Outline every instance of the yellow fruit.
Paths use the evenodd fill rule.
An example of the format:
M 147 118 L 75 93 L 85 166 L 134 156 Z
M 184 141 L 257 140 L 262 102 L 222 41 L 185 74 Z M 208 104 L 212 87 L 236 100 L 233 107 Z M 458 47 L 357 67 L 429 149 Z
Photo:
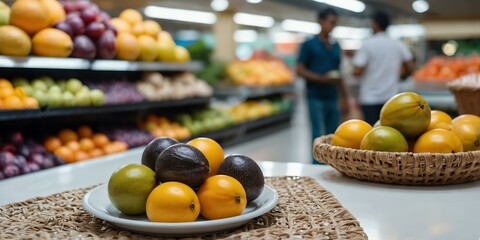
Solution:
M 148 35 L 142 35 L 138 37 L 138 42 L 140 47 L 140 51 L 139 60 L 144 61 L 154 61 L 157 57 L 157 51 L 155 39 Z
M 24 31 L 19 28 L 12 26 L 7 25 L 0 27 L 0 55 L 19 56 L 26 56 L 30 53 L 32 45 L 30 38 Z
M 201 138 L 196 138 L 188 142 L 187 144 L 192 146 L 196 148 L 202 152 L 205 156 L 209 162 L 210 172 L 208 176 L 209 177 L 210 177 L 217 174 L 220 167 L 220 166 L 225 158 L 223 149 L 214 139 L 199 137 Z
M 65 20 L 66 16 L 66 14 L 62 5 L 56 0 L 41 0 L 41 1 L 43 5 L 47 10 L 49 21 L 50 26 L 52 26 L 57 23 Z
M 132 26 L 143 21 L 143 18 L 141 14 L 137 11 L 133 9 L 125 9 L 120 13 L 119 18 L 123 19 L 129 23 Z
M 184 63 L 190 61 L 190 54 L 187 49 L 181 46 L 176 46 L 174 50 L 175 52 L 175 62 Z
M 449 131 L 442 129 L 433 129 L 421 135 L 415 143 L 413 150 L 414 153 L 451 153 L 462 152 L 463 148 L 462 144 L 460 140 L 456 135 Z
M 157 41 L 157 46 L 158 60 L 162 61 L 163 62 L 174 62 L 176 57 L 175 46 L 167 41 Z
M 131 27 L 129 23 L 123 19 L 119 18 L 113 18 L 108 22 L 113 26 L 114 26 L 118 33 L 124 33 L 122 32 L 131 33 Z
M 431 120 L 428 130 L 431 130 L 439 128 L 441 129 L 450 130 L 452 119 L 448 114 L 442 111 L 434 110 L 432 111 L 431 112 Z
M 452 125 L 452 130 L 451 128 L 452 133 L 456 135 L 460 140 L 462 144 L 464 152 L 465 151 L 473 151 L 480 150 L 480 124 L 476 124 L 471 122 L 462 122 L 458 123 L 458 121 L 456 124 Z
M 64 32 L 60 30 L 51 28 L 47 28 L 37 33 L 32 39 L 33 47 L 32 51 L 34 55 L 53 57 L 68 57 L 73 50 L 73 43 L 69 35 Z
M 469 122 L 477 124 L 480 124 L 480 117 L 472 114 L 464 114 L 459 116 L 458 116 L 452 120 L 452 125 L 454 125 L 458 123 Z
M 18 0 L 13 3 L 11 7 L 10 18 L 10 24 L 18 27 L 22 29 L 29 34 L 33 34 L 43 29 L 47 28 L 50 24 L 50 19 L 47 8 L 44 6 L 40 0 Z
M 380 117 L 381 125 L 384 126 L 389 126 L 394 128 L 401 132 L 405 137 L 409 138 L 419 136 L 427 130 L 430 124 L 431 118 L 431 109 L 427 102 L 418 94 L 411 92 L 405 92 L 396 95 L 387 101 L 381 109 Z
M 23 108 L 23 104 L 22 100 L 18 97 L 11 95 L 13 96 L 6 97 L 3 101 L 3 108 L 6 109 L 11 109 L 9 110 L 17 109 L 21 109 Z
M 331 145 L 344 147 L 349 148 L 360 149 L 360 144 L 362 140 L 366 133 L 372 129 L 371 125 L 364 121 L 355 119 L 353 119 L 344 122 L 337 128 L 331 141 Z
M 143 35 L 144 32 L 143 23 L 141 22 L 134 24 L 131 30 L 131 33 L 136 36 L 139 37 L 137 36 Z
M 26 97 L 22 99 L 23 103 L 23 107 L 26 109 L 34 109 L 39 107 L 39 104 L 37 100 L 31 97 Z
M 117 53 L 116 55 L 117 59 L 125 60 L 134 61 L 139 57 L 140 53 L 140 47 L 136 37 L 133 35 L 129 33 L 118 33 L 116 40 L 117 48 Z
M 149 35 L 154 38 L 156 38 L 161 31 L 161 27 L 160 26 L 156 21 L 150 20 L 145 20 L 143 23 L 143 33 L 147 35 Z
M 175 44 L 172 37 L 169 33 L 165 31 L 161 31 L 161 33 L 160 31 L 157 37 L 157 41 L 163 43 L 167 43 L 171 45 L 175 45 Z

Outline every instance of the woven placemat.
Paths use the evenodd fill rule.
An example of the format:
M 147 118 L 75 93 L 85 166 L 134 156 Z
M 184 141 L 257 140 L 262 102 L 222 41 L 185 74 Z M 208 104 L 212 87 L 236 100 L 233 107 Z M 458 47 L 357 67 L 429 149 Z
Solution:
M 317 183 L 314 179 L 307 177 L 273 177 L 266 179 L 266 183 L 276 189 L 279 195 L 279 204 L 268 213 L 252 220 L 241 228 L 226 232 L 183 239 L 368 239 L 357 220 L 338 201 L 333 195 Z M 22 202 L 5 205 L 0 208 L 0 239 L 159 239 L 158 237 L 143 235 L 119 229 L 105 221 L 101 220 L 86 212 L 82 206 L 82 198 L 91 187 L 64 192 L 46 197 L 38 197 Z

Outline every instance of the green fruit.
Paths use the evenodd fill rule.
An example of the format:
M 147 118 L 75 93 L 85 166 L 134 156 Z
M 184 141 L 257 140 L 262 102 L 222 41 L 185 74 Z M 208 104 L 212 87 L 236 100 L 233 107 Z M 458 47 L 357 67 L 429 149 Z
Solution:
M 40 79 L 37 79 L 33 80 L 33 81 L 31 85 L 35 90 L 40 90 L 46 92 L 48 89 L 48 87 L 45 82 L 42 82 L 44 81 Z
M 78 106 L 87 106 L 91 105 L 91 102 L 89 93 L 84 91 L 82 91 L 75 94 L 75 105 Z
M 9 25 L 10 11 L 10 10 L 7 5 L 7 7 L 3 8 L 3 6 L 0 10 L 0 26 L 5 25 Z M 4 4 L 4 3 L 0 1 L 0 3 Z
M 156 162 L 159 155 L 167 148 L 175 144 L 176 144 L 180 143 L 176 140 L 168 137 L 160 137 L 153 140 L 147 145 L 142 154 L 141 163 L 154 171 L 156 170 Z
M 75 105 L 75 96 L 71 93 L 67 91 L 62 94 L 63 106 L 68 107 L 76 106 Z
M 382 126 L 381 123 L 380 119 L 379 121 L 378 119 L 373 126 L 374 127 Z
M 25 92 L 27 96 L 32 96 L 35 90 L 29 85 L 24 85 L 20 87 L 25 91 Z
M 90 91 L 90 98 L 92 105 L 97 106 L 103 105 L 105 102 L 105 98 L 104 94 L 101 90 L 95 89 Z
M 60 87 L 55 85 L 53 85 L 48 89 L 48 93 L 50 94 L 55 93 L 62 93 L 62 91 Z
M 114 172 L 110 178 L 108 184 L 108 196 L 113 205 L 124 214 L 136 215 L 145 213 L 145 207 L 147 199 L 150 193 L 156 186 L 155 172 L 146 166 L 139 164 L 128 164 L 121 167 Z
M 220 166 L 217 174 L 227 175 L 233 177 L 241 183 L 245 190 L 247 198 L 247 202 L 255 200 L 263 192 L 264 186 L 264 176 L 262 170 L 254 160 L 246 156 L 238 154 L 233 154 L 226 157 Z
M 14 78 L 12 81 L 13 85 L 16 87 L 24 86 L 28 86 L 29 84 L 28 80 L 24 78 Z
M 70 79 L 69 79 L 66 84 L 66 90 L 74 94 L 78 92 L 82 89 L 83 85 L 78 79 L 72 79 L 74 78 Z
M 62 93 L 58 92 L 54 92 L 56 93 L 49 93 L 47 94 L 48 100 L 48 106 L 51 107 L 59 107 L 63 106 L 63 97 Z
M 50 77 L 44 76 L 40 78 L 49 88 L 55 85 L 55 81 Z
M 32 97 L 36 99 L 39 103 L 39 106 L 44 107 L 46 107 L 48 104 L 49 103 L 49 99 L 46 93 L 40 90 L 34 90 Z
M 401 132 L 391 127 L 385 126 L 379 126 L 372 129 L 368 132 L 366 134 L 363 138 L 360 144 L 360 149 L 367 150 L 381 151 L 392 152 L 408 152 L 408 145 L 407 141 Z
M 63 90 L 61 91 L 66 91 L 66 82 L 67 84 L 66 80 L 61 79 L 63 80 L 58 80 L 56 84 L 58 86 Z

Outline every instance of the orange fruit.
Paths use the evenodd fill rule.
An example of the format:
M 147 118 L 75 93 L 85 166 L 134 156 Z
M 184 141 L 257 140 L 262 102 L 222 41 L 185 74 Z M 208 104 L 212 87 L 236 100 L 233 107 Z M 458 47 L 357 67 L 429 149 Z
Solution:
M 0 27 L 0 54 L 4 55 L 15 56 L 26 56 L 30 53 L 32 45 L 30 37 L 24 31 L 19 28 L 12 26 L 7 25 Z
M 47 28 L 50 24 L 50 18 L 48 13 L 48 9 L 43 5 L 41 1 L 37 0 L 16 0 L 12 5 L 10 11 L 10 25 L 16 26 L 20 28 L 29 34 L 33 34 L 43 29 Z
M 65 20 L 66 16 L 66 14 L 62 5 L 56 0 L 41 0 L 41 1 L 43 5 L 47 10 L 50 26 L 52 26 L 57 23 Z
M 105 146 L 110 142 L 108 138 L 105 134 L 101 133 L 96 133 L 94 134 L 93 134 L 92 138 L 93 144 L 94 142 L 95 147 L 100 148 L 104 147 Z
M 79 140 L 80 149 L 81 151 L 88 152 L 94 149 L 95 148 L 95 144 L 94 143 L 91 139 L 87 138 L 83 138 Z
M 149 195 L 146 202 L 146 212 L 148 219 L 152 222 L 192 222 L 196 220 L 200 212 L 201 207 L 200 206 L 199 199 L 193 190 L 185 184 L 178 182 L 172 182 L 163 183 L 156 187 Z
M 442 129 L 433 129 L 421 135 L 416 142 L 414 146 L 413 151 L 415 153 L 429 152 L 430 153 L 451 153 L 462 152 L 463 150 L 462 142 L 460 140 L 456 135 L 449 131 Z
M 97 148 L 94 149 L 89 152 L 90 159 L 91 158 L 95 158 L 100 157 L 104 155 L 104 152 L 101 150 L 103 149 Z
M 428 104 L 421 96 L 416 93 L 410 92 L 405 92 L 396 95 L 388 100 L 383 106 L 381 110 L 380 117 L 381 125 L 395 128 L 408 138 L 419 136 L 427 130 L 430 124 L 431 116 L 431 110 Z
M 432 110 L 431 113 L 431 119 L 430 124 L 428 128 L 428 130 L 431 130 L 439 128 L 441 129 L 450 130 L 452 119 L 448 114 L 442 111 L 434 110 Z
M 118 152 L 117 146 L 113 145 L 115 144 L 109 143 L 108 144 L 102 147 L 102 151 L 106 154 L 105 155 L 113 154 Z
M 116 152 L 120 152 L 125 151 L 128 149 L 128 144 L 122 141 L 112 141 L 114 142 L 110 143 L 116 147 L 118 151 Z
M 472 114 L 465 114 L 458 116 L 452 120 L 452 125 L 463 122 L 469 122 L 477 124 L 480 124 L 480 117 Z
M 143 23 L 143 33 L 147 35 L 149 35 L 154 38 L 156 38 L 161 31 L 161 27 L 160 26 L 156 21 L 150 20 L 145 20 Z
M 29 97 L 25 97 L 21 100 L 23 101 L 23 105 L 25 109 L 34 109 L 39 107 L 39 103 L 38 102 L 35 98 Z
M 57 29 L 51 28 L 46 28 L 36 33 L 32 39 L 32 53 L 39 56 L 56 57 L 68 57 L 73 50 L 73 42 L 69 35 L 62 31 Z
M 77 130 L 78 136 L 81 138 L 91 138 L 93 134 L 93 132 L 91 128 L 85 125 L 80 126 Z
M 44 142 L 43 146 L 50 152 L 53 152 L 58 148 L 62 146 L 62 143 L 59 138 L 52 136 L 53 137 L 48 137 Z
M 157 41 L 160 42 L 166 43 L 174 46 L 175 44 L 173 39 L 170 33 L 165 31 L 160 31 L 157 37 Z
M 13 89 L 13 86 L 11 82 L 5 79 L 0 79 L 0 88 L 6 88 Z
M 367 132 L 362 140 L 360 145 L 360 149 L 367 150 L 381 151 L 392 152 L 406 152 L 409 150 L 407 141 L 403 135 L 397 130 L 391 127 L 385 126 L 381 126 L 373 128 L 368 132 Z
M 117 59 L 125 60 L 134 61 L 137 59 L 140 54 L 140 46 L 135 36 L 129 33 L 123 32 L 119 32 L 116 38 L 117 50 L 115 51 L 117 51 L 116 55 Z
M 134 24 L 131 30 L 131 33 L 134 35 L 138 37 L 139 36 L 143 34 L 144 30 L 142 22 L 141 22 Z
M 23 107 L 23 102 L 19 97 L 12 95 L 9 96 L 3 99 L 3 105 L 4 109 L 14 110 L 15 109 L 22 109 Z
M 208 176 L 209 177 L 217 174 L 219 168 L 225 157 L 224 154 L 223 148 L 217 142 L 212 139 L 208 138 L 196 138 L 186 143 L 196 148 L 202 152 L 205 156 L 209 162 L 210 172 Z
M 451 132 L 457 136 L 460 140 L 462 144 L 464 152 L 465 151 L 473 151 L 480 150 L 480 124 L 476 124 L 471 122 L 467 122 L 463 121 L 465 122 L 456 122 L 456 124 L 453 124 L 452 127 Z
M 13 88 L 4 87 L 0 87 L 0 98 L 5 98 L 10 96 L 13 95 L 14 91 Z
M 119 18 L 120 18 L 126 21 L 132 26 L 143 21 L 143 17 L 142 16 L 137 10 L 131 9 L 125 9 L 120 13 Z
M 70 141 L 66 143 L 65 146 L 71 150 L 71 151 L 75 153 L 76 152 L 80 151 L 81 150 L 80 148 L 80 144 L 76 141 Z
M 74 154 L 75 161 L 81 161 L 86 160 L 90 158 L 89 154 L 85 153 L 87 152 L 82 151 L 78 151 L 74 153 Z
M 197 193 L 200 203 L 201 208 L 200 211 L 203 217 L 210 220 L 219 219 L 241 215 L 245 208 L 247 203 L 246 197 L 246 193 L 240 182 L 232 177 L 225 175 L 216 175 L 206 179 L 204 183 L 200 187 Z
M 131 27 L 129 23 L 123 19 L 119 18 L 113 18 L 108 22 L 113 26 L 114 26 L 118 33 L 131 33 Z
M 362 140 L 366 133 L 372 129 L 371 125 L 364 121 L 356 119 L 352 119 L 344 122 L 337 128 L 332 138 L 331 145 L 344 147 L 349 148 L 360 149 L 360 144 Z
M 78 137 L 74 130 L 68 129 L 64 129 L 59 132 L 58 136 L 62 142 L 62 143 L 66 143 L 70 141 L 77 141 L 78 139 Z
M 153 37 L 152 37 L 148 35 L 141 35 L 137 38 L 140 47 L 140 51 L 139 60 L 142 61 L 154 61 L 157 57 L 157 52 L 156 43 Z
M 175 62 L 184 63 L 190 61 L 190 54 L 188 50 L 184 47 L 180 46 L 175 46 L 174 50 Z
M 76 161 L 75 158 L 74 153 L 68 148 L 64 146 L 62 146 L 58 148 L 54 151 L 54 154 L 58 156 L 63 159 L 66 163 L 71 163 Z
M 13 89 L 15 90 L 14 91 L 13 95 L 22 99 L 26 97 L 27 97 L 27 96 L 24 89 L 21 87 L 17 87 Z
M 166 136 L 165 132 L 161 129 L 156 129 L 151 132 L 155 137 L 159 137 Z

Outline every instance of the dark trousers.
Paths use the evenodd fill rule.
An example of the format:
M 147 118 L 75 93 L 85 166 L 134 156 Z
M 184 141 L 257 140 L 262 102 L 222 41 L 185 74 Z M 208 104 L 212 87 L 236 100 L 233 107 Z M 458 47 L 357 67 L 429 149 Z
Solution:
M 373 126 L 380 118 L 380 112 L 383 105 L 384 104 L 378 104 L 376 105 L 361 105 L 362 113 L 363 111 L 364 118 L 366 122 Z

